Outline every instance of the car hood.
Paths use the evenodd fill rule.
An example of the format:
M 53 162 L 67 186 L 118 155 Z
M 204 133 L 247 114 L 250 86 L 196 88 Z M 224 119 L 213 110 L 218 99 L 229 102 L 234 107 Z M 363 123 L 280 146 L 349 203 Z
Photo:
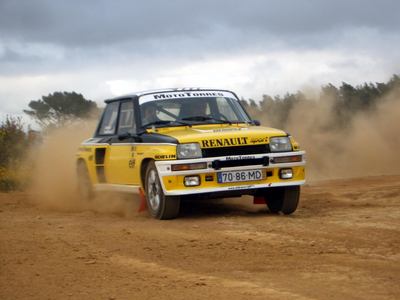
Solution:
M 175 138 L 180 143 L 187 143 L 198 142 L 201 148 L 205 148 L 224 147 L 244 145 L 265 144 L 269 142 L 269 138 L 275 136 L 288 136 L 284 131 L 262 126 L 254 126 L 242 124 L 213 124 L 211 125 L 203 125 L 185 126 L 161 128 L 157 128 L 154 132 Z

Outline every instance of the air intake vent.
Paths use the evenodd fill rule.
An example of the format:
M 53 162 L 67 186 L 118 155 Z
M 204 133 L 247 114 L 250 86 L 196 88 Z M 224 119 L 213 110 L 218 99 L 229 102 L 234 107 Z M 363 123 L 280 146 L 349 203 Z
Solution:
M 269 153 L 269 145 L 265 144 L 263 145 L 239 146 L 229 147 L 212 148 L 202 149 L 202 156 L 205 157 L 211 157 L 228 156 L 241 155 L 258 154 Z

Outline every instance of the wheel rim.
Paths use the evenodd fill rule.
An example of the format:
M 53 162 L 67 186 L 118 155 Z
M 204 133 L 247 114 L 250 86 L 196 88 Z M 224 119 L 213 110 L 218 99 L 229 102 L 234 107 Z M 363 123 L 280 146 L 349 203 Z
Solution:
M 152 170 L 149 172 L 148 179 L 147 193 L 148 197 L 150 206 L 153 211 L 157 211 L 160 205 L 160 187 L 159 183 L 157 179 L 157 175 L 155 170 Z

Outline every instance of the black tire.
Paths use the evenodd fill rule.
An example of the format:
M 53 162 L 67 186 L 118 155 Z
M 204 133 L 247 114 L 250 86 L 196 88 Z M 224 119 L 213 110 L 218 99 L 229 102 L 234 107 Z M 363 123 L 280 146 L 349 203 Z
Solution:
M 270 212 L 276 214 L 280 212 L 282 208 L 283 204 L 283 192 L 282 188 L 271 188 L 266 191 L 266 192 L 264 197 L 268 208 Z
M 277 213 L 281 212 L 286 215 L 291 214 L 296 211 L 298 205 L 300 194 L 300 186 L 289 186 L 285 187 L 279 187 L 271 188 L 266 192 L 265 199 L 270 212 Z
M 85 201 L 89 201 L 93 199 L 94 195 L 94 193 L 92 185 L 86 165 L 84 162 L 79 162 L 77 166 L 78 189 L 79 196 Z
M 285 187 L 284 192 L 284 196 L 282 208 L 281 210 L 283 214 L 287 215 L 291 214 L 296 211 L 296 210 L 298 206 L 300 195 L 300 186 L 288 186 L 290 187 Z
M 165 196 L 161 185 L 157 170 L 153 161 L 148 164 L 146 171 L 145 180 L 145 192 L 148 210 L 151 216 L 157 219 L 163 220 L 176 218 L 178 216 L 180 208 L 180 197 L 176 196 Z

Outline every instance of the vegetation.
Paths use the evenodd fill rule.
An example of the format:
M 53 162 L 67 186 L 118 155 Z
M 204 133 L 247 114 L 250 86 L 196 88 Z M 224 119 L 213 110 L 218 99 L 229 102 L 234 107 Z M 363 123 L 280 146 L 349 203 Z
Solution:
M 18 171 L 20 170 L 21 163 L 27 151 L 29 142 L 28 135 L 24 132 L 22 123 L 20 118 L 16 118 L 8 115 L 5 120 L 0 125 L 0 190 L 7 191 L 20 188 L 23 183 L 19 179 Z
M 0 124 L 0 191 L 6 191 L 22 189 L 29 183 L 30 170 L 33 166 L 33 162 L 29 161 L 28 156 L 34 145 L 40 142 L 41 135 L 31 130 L 26 132 L 21 118 L 8 116 Z M 30 110 L 24 110 L 24 112 L 33 118 L 41 127 L 43 131 L 47 131 L 53 128 L 63 127 L 74 120 L 80 120 L 89 118 L 99 112 L 99 110 L 95 102 L 86 99 L 80 94 L 73 92 L 55 92 L 35 101 L 30 101 L 29 106 Z
M 257 103 L 254 99 L 241 100 L 254 119 L 265 120 L 265 124 L 273 127 L 286 129 L 290 120 L 290 116 L 301 107 L 307 111 L 306 117 L 313 117 L 323 111 L 321 107 L 325 104 L 328 108 L 322 117 L 327 119 L 318 123 L 326 127 L 322 130 L 331 130 L 344 129 L 351 125 L 352 121 L 357 114 L 364 113 L 373 114 L 380 101 L 384 101 L 385 97 L 394 92 L 400 95 L 400 79 L 399 75 L 394 75 L 387 83 L 365 83 L 356 87 L 344 82 L 338 87 L 331 84 L 322 87 L 318 98 L 307 96 L 304 92 L 288 93 L 283 96 L 275 96 L 263 95 L 261 100 Z M 21 170 L 30 168 L 26 162 L 25 157 L 37 140 L 37 136 L 32 132 L 26 133 L 23 128 L 23 124 L 20 118 L 9 116 L 0 123 L 0 190 L 5 191 L 23 188 L 29 176 L 21 174 Z M 29 103 L 30 110 L 23 110 L 41 125 L 42 129 L 46 130 L 56 127 L 60 127 L 75 119 L 87 119 L 100 111 L 95 102 L 85 99 L 81 94 L 65 92 L 56 92 Z M 30 171 L 23 171 L 27 175 Z
M 400 91 L 400 77 L 394 74 L 391 79 L 386 83 L 367 83 L 354 87 L 351 85 L 343 82 L 341 86 L 337 87 L 331 84 L 322 87 L 318 98 L 308 97 L 303 92 L 298 92 L 294 94 L 290 93 L 285 94 L 283 97 L 279 96 L 272 97 L 268 95 L 263 95 L 262 100 L 258 103 L 252 99 L 246 100 L 242 99 L 242 103 L 245 107 L 255 119 L 266 120 L 271 127 L 282 128 L 286 128 L 289 117 L 293 110 L 305 103 L 309 103 L 316 100 L 319 101 L 315 105 L 327 104 L 328 101 L 330 108 L 330 114 L 329 119 L 334 121 L 329 124 L 329 129 L 332 130 L 349 126 L 353 117 L 359 113 L 364 112 L 373 112 L 379 102 L 383 100 L 388 94 L 396 91 Z
M 42 98 L 38 100 L 34 100 L 30 101 L 29 106 L 30 110 L 24 110 L 24 112 L 30 116 L 44 129 L 50 129 L 56 127 L 62 127 L 72 120 L 89 118 L 92 115 L 98 113 L 98 109 L 97 104 L 93 101 L 85 99 L 82 94 L 80 94 L 73 92 L 55 92 L 46 96 L 42 96 Z

